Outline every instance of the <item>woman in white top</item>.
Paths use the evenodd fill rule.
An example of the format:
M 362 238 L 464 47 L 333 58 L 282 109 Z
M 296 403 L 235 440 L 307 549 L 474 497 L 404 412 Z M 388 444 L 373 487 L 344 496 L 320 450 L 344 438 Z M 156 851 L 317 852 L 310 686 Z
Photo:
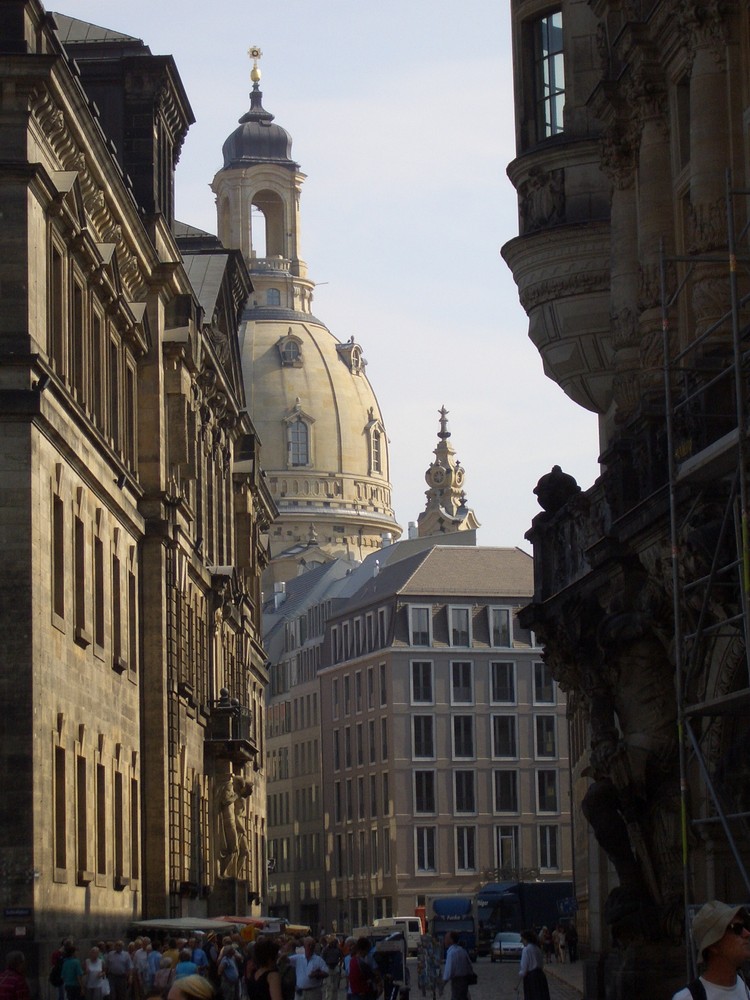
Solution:
M 531 930 L 526 930 L 521 933 L 521 938 L 524 945 L 521 956 L 519 974 L 522 980 L 524 989 L 524 1000 L 550 1000 L 549 988 L 543 968 L 544 958 L 537 942 L 536 934 Z
M 103 993 L 103 988 L 105 973 L 104 963 L 100 955 L 98 947 L 92 947 L 84 964 L 84 984 L 86 1000 L 101 1000 Z

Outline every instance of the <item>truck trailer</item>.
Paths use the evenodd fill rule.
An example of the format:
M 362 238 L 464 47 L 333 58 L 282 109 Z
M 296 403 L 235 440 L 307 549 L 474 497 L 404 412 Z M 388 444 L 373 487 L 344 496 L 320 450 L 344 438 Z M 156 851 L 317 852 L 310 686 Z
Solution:
M 450 931 L 457 931 L 459 935 L 459 942 L 466 950 L 473 962 L 478 955 L 477 920 L 477 898 L 473 895 L 427 895 L 425 902 L 425 912 L 428 928 L 428 933 L 435 937 L 442 947 L 446 933 Z

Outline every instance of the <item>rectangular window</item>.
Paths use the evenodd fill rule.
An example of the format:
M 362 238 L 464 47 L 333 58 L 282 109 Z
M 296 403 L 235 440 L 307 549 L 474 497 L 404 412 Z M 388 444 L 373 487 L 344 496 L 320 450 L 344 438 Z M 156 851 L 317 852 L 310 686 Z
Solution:
M 455 705 L 458 704 L 473 704 L 473 698 L 472 662 L 451 662 L 451 703 Z
M 362 675 L 360 670 L 355 673 L 355 711 L 360 714 L 362 710 Z
M 364 777 L 359 776 L 357 780 L 358 802 L 358 818 L 361 820 L 365 818 L 366 805 L 365 792 Z
M 372 829 L 370 832 L 370 870 L 372 875 L 376 875 L 378 872 L 378 834 L 376 829 Z
M 333 719 L 339 719 L 339 681 L 337 677 L 332 680 L 332 713 Z
M 491 702 L 495 704 L 515 704 L 516 700 L 515 685 L 515 663 L 507 661 L 495 661 L 490 663 L 491 691 Z
M 363 727 L 361 723 L 358 723 L 356 727 L 356 743 L 357 765 L 361 767 L 364 763 L 364 750 L 363 731 Z
M 557 770 L 541 770 L 537 772 L 537 807 L 539 813 L 552 813 L 558 811 Z
M 508 877 L 515 877 L 520 864 L 519 843 L 519 827 L 510 825 L 495 826 L 495 851 L 496 867 L 506 873 Z
M 390 805 L 389 782 L 389 776 L 386 771 L 382 776 L 382 811 L 384 816 L 390 815 Z
M 383 829 L 381 838 L 383 858 L 383 875 L 391 875 L 391 861 L 390 838 L 390 833 L 387 827 Z
M 103 544 L 100 538 L 94 538 L 94 640 L 97 647 L 103 647 L 105 638 L 104 591 L 104 561 Z
M 540 141 L 558 134 L 563 131 L 563 113 L 565 98 L 565 90 L 562 13 L 557 11 L 540 18 L 534 25 L 534 46 L 536 118 L 536 140 Z
M 119 364 L 119 350 L 115 342 L 110 342 L 109 355 L 109 416 L 108 425 L 109 436 L 116 450 L 119 450 L 120 438 L 120 387 Z
M 136 430 L 136 422 L 135 415 L 137 411 L 136 382 L 135 371 L 127 364 L 126 369 L 125 414 L 125 434 L 124 451 L 126 460 L 131 470 L 135 470 L 137 449 Z M 223 532 L 220 532 L 220 539 L 223 543 Z
M 334 823 L 340 823 L 342 819 L 341 800 L 341 782 L 337 780 L 334 784 Z
M 122 773 L 116 770 L 114 777 L 114 872 L 116 883 L 124 877 L 124 839 L 123 790 Z
M 381 607 L 378 611 L 378 644 L 381 649 L 387 645 L 388 635 L 388 624 L 387 609 Z
M 377 792 L 377 783 L 375 775 L 369 775 L 370 801 L 370 814 L 372 818 L 377 817 L 378 813 Z
M 474 871 L 476 868 L 476 858 L 475 851 L 476 829 L 473 827 L 460 826 L 456 828 L 456 863 L 457 871 Z
M 436 794 L 435 771 L 418 770 L 414 772 L 414 811 L 418 814 L 434 814 L 436 811 Z
M 490 627 L 490 641 L 492 646 L 498 648 L 508 648 L 512 646 L 511 631 L 511 611 L 507 608 L 499 608 L 489 607 Z
M 87 776 L 86 759 L 78 754 L 76 760 L 76 865 L 78 872 L 78 881 L 85 877 L 88 869 L 88 821 L 87 798 Z
M 65 342 L 63 257 L 54 247 L 51 254 L 50 285 L 50 334 L 49 353 L 53 362 L 55 370 L 60 378 L 64 373 L 64 350 Z
M 555 699 L 554 683 L 553 681 L 550 667 L 543 661 L 535 661 L 533 666 L 534 672 L 534 704 L 555 704 Z
M 454 758 L 472 758 L 475 756 L 474 747 L 474 720 L 473 716 L 467 715 L 458 715 L 453 717 L 453 754 Z
M 336 771 L 340 770 L 340 730 L 333 730 L 333 767 Z
M 85 568 L 85 531 L 83 521 L 76 515 L 74 521 L 74 609 L 75 639 L 77 643 L 85 648 L 90 644 L 90 636 L 86 628 L 86 602 L 87 588 Z
M 112 559 L 112 639 L 113 665 L 116 670 L 121 670 L 125 666 L 122 656 L 122 615 L 120 559 L 113 554 Z
M 559 869 L 558 845 L 558 826 L 539 825 L 539 867 L 543 870 L 555 870 Z
M 131 671 L 137 671 L 138 665 L 137 595 L 136 580 L 136 576 L 132 571 L 128 571 L 127 577 L 128 587 L 128 657 L 129 667 Z
M 557 755 L 556 738 L 556 718 L 552 715 L 538 715 L 535 719 L 535 748 L 537 758 L 555 758 Z
M 381 722 L 381 760 L 385 762 L 388 758 L 389 749 L 388 742 L 388 734 L 387 719 L 382 717 Z
M 344 731 L 344 764 L 345 768 L 351 768 L 352 764 L 351 727 L 346 727 Z
M 517 772 L 513 770 L 494 770 L 495 812 L 518 813 Z
M 368 667 L 367 672 L 367 699 L 368 709 L 373 709 L 375 705 L 374 680 L 374 671 L 372 667 Z
M 380 696 L 380 707 L 383 707 L 387 705 L 386 667 L 386 664 L 382 662 L 379 666 Z
M 349 716 L 351 708 L 351 686 L 350 677 L 348 674 L 343 677 L 344 705 L 344 714 Z
M 431 704 L 434 702 L 433 692 L 432 671 L 432 662 L 428 661 L 413 661 L 411 665 L 412 693 L 412 703 L 416 704 L 420 703 Z
M 455 647 L 460 646 L 470 646 L 470 609 L 461 607 L 450 607 L 449 612 L 451 645 Z
M 427 607 L 409 607 L 411 626 L 411 646 L 430 646 L 430 630 L 431 608 Z
M 368 734 L 369 756 L 369 763 L 373 765 L 376 761 L 376 738 L 375 721 L 371 719 L 368 723 Z
M 107 867 L 107 847 L 106 834 L 107 830 L 106 815 L 106 787 L 105 780 L 106 774 L 104 765 L 97 764 L 96 769 L 96 838 L 97 860 L 97 874 L 102 876 L 106 875 Z
M 105 367 L 106 363 L 103 348 L 104 344 L 103 325 L 101 316 L 94 311 L 92 322 L 92 336 L 91 340 L 92 352 L 91 378 L 92 382 L 92 410 L 97 425 L 100 430 L 104 430 L 104 389 Z
M 54 785 L 55 801 L 54 828 L 54 867 L 62 870 L 67 867 L 67 820 L 66 805 L 67 801 L 66 788 L 66 752 L 64 748 L 56 746 L 54 752 Z
M 415 832 L 416 854 L 416 870 L 419 872 L 434 872 L 436 869 L 436 827 L 416 827 Z
M 492 715 L 492 736 L 493 758 L 517 758 L 516 728 L 516 717 L 511 715 Z
M 345 793 L 346 817 L 347 821 L 352 821 L 353 817 L 353 788 L 351 779 L 347 779 L 345 786 Z
M 475 772 L 472 770 L 459 770 L 454 773 L 454 791 L 455 813 L 472 813 L 476 812 L 475 780 Z
M 84 292 L 81 286 L 77 280 L 73 280 L 72 300 L 71 359 L 71 381 L 75 396 L 80 405 L 84 405 L 85 356 Z
M 434 718 L 430 715 L 415 715 L 412 720 L 413 726 L 413 755 L 414 759 L 423 758 L 431 759 L 435 757 L 434 732 Z
M 64 527 L 64 505 L 61 497 L 53 496 L 52 522 L 52 569 L 53 611 L 59 618 L 64 618 L 65 610 L 65 578 L 64 555 L 65 550 Z
M 135 778 L 131 778 L 130 785 L 130 798 L 131 848 L 131 874 L 133 879 L 138 879 L 140 876 L 140 821 L 138 780 Z

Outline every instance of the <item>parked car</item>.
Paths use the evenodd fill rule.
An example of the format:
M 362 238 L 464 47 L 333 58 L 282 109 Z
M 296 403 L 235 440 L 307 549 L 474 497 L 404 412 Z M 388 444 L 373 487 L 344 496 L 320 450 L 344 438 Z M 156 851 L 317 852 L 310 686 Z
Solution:
M 520 959 L 523 946 L 520 934 L 516 932 L 504 931 L 496 934 L 491 947 L 490 959 L 493 964 L 496 960 L 503 961 L 507 958 L 514 959 Z

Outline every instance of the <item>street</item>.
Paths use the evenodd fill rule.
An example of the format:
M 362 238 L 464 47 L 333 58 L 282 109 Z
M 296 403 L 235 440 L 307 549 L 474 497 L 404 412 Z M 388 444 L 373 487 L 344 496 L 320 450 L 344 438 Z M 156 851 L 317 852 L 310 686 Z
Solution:
M 517 961 L 511 961 L 491 963 L 489 958 L 480 958 L 474 964 L 474 969 L 478 977 L 478 984 L 470 988 L 470 1000 L 522 1000 L 523 994 L 522 987 L 516 992 L 519 982 Z M 580 1000 L 580 994 L 573 988 L 558 980 L 552 975 L 548 975 L 551 1000 Z M 422 1000 L 417 984 L 416 962 L 409 961 L 412 988 L 410 1000 Z M 441 1000 L 450 1000 L 450 989 L 447 983 Z

